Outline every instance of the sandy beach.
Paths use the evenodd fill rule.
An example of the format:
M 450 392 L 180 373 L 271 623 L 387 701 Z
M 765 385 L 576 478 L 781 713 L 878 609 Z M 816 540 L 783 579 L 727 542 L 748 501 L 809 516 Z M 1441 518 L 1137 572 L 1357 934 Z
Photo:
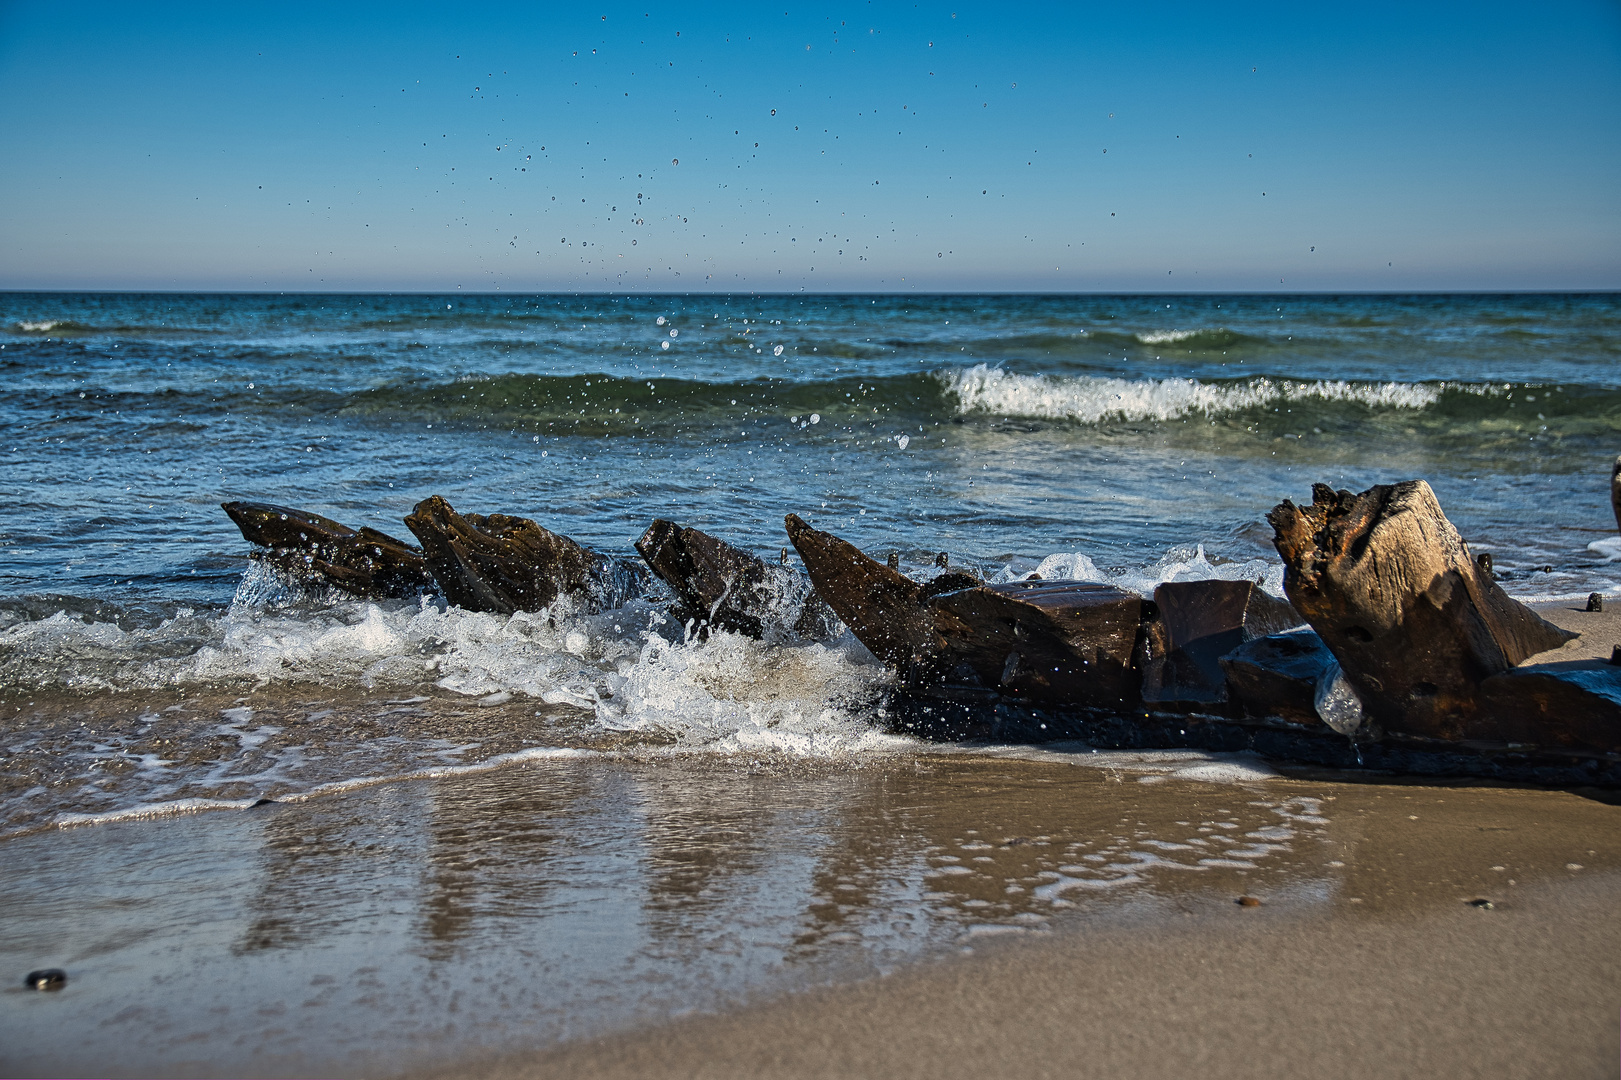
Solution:
M 434 1076 L 537 1077 L 730 1077 L 983 1076 L 1214 1077 L 1608 1077 L 1617 1059 L 1616 1011 L 1621 975 L 1621 874 L 1611 871 L 1520 888 L 1488 910 L 1467 906 L 1458 890 L 1425 889 L 1434 863 L 1386 882 L 1407 901 L 1380 912 L 1347 905 L 1325 913 L 1272 901 L 1248 910 L 1216 896 L 1166 921 L 1072 931 L 1043 941 L 1014 943 L 880 981 L 795 996 L 760 1008 L 486 1064 L 464 1063 Z M 1436 857 L 1434 835 L 1408 858 Z

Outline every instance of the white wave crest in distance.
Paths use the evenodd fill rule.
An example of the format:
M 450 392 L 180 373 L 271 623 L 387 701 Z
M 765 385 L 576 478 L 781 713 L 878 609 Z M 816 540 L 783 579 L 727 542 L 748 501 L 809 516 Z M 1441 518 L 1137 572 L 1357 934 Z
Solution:
M 1312 400 L 1353 402 L 1377 408 L 1422 409 L 1436 403 L 1445 386 L 1404 382 L 1360 383 L 1327 380 L 1307 381 L 1261 378 L 1233 384 L 1211 384 L 1183 378 L 1129 380 L 1109 377 L 1024 375 L 983 364 L 941 374 L 946 389 L 958 398 L 958 412 L 1097 423 L 1106 420 L 1171 420 L 1197 413 L 1212 415 L 1237 411 L 1278 402 Z
M 1169 330 L 1167 331 L 1153 331 L 1140 333 L 1133 335 L 1138 341 L 1144 344 L 1169 344 L 1198 338 L 1202 336 L 1221 331 L 1193 330 Z

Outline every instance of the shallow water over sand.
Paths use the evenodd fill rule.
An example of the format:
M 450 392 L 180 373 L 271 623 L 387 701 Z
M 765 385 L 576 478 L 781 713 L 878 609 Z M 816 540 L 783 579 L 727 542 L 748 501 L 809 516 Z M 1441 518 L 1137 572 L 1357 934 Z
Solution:
M 296 803 L 34 834 L 6 842 L 8 873 L 0 884 L 0 969 L 65 968 L 69 985 L 55 995 L 14 989 L 0 993 L 7 1071 L 135 1075 L 330 1074 L 415 1068 L 586 1036 L 884 972 L 1018 937 L 1125 922 L 1152 924 L 1259 896 L 1255 918 L 1380 918 L 1484 895 L 1508 905 L 1522 886 L 1621 868 L 1618 808 L 1564 793 L 1362 785 L 1272 777 L 1255 763 L 1184 754 L 1112 755 L 1106 767 L 1082 749 L 1000 756 L 908 755 L 817 763 L 771 755 L 671 761 L 629 757 L 534 761 L 495 772 L 362 788 Z

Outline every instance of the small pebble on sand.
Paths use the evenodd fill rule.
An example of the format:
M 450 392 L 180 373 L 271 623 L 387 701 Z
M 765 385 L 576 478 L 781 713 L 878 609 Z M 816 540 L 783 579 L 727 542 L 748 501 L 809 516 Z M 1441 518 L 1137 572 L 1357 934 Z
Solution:
M 30 989 L 44 991 L 56 991 L 62 989 L 67 981 L 65 973 L 59 969 L 43 969 L 30 972 L 25 979 L 25 986 Z

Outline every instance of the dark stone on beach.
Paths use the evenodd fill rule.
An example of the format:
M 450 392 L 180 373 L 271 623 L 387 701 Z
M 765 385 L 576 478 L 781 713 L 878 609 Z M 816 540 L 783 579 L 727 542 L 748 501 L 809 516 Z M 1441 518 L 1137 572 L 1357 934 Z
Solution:
M 610 605 L 616 592 L 624 592 L 620 568 L 565 536 L 547 530 L 530 519 L 500 514 L 458 514 L 444 498 L 436 495 L 418 504 L 404 521 L 422 543 L 429 570 L 449 601 L 468 610 L 505 614 L 546 609 L 564 594 Z
M 276 800 L 269 798 L 259 798 L 249 806 L 249 809 L 256 809 L 264 806 L 277 804 Z
M 1477 567 L 1481 574 L 1488 579 L 1495 580 L 1497 576 L 1494 571 L 1494 564 L 1492 555 L 1488 552 L 1481 552 L 1476 557 L 1476 561 Z
M 1140 690 L 1133 655 L 1142 619 L 1142 598 L 1106 585 L 1068 581 L 1027 580 L 946 591 L 929 598 L 935 632 L 944 642 L 942 669 L 967 664 L 982 685 L 1016 697 L 1100 707 L 1120 707 L 1135 704 Z
M 337 587 L 355 595 L 370 598 L 410 597 L 434 585 L 421 551 L 395 538 L 368 527 L 356 530 L 331 519 L 302 510 L 265 503 L 237 501 L 221 504 L 248 541 L 267 550 L 254 556 L 303 582 Z
M 1238 898 L 1235 902 L 1238 905 L 1244 907 L 1256 907 L 1261 906 L 1262 902 L 1259 898 L 1252 896 L 1245 895 Z
M 1518 667 L 1483 680 L 1481 685 L 1482 715 L 1471 725 L 1469 737 L 1473 739 L 1621 754 L 1621 668 L 1600 659 L 1537 664 Z
M 1467 901 L 1468 906 L 1485 910 L 1490 910 L 1494 908 L 1494 903 L 1488 899 L 1482 898 L 1478 898 Z
M 1586 611 L 1591 612 L 1602 612 L 1604 609 L 1604 597 L 1602 593 L 1594 592 L 1589 594 L 1586 606 Z
M 1612 646 L 1612 653 L 1609 662 L 1612 665 L 1621 666 L 1621 645 Z
M 924 603 L 921 585 L 868 556 L 844 540 L 814 528 L 792 513 L 785 517 L 786 532 L 804 564 L 817 593 L 876 657 L 906 673 L 936 657 L 943 644 L 934 630 L 932 614 Z
M 1235 703 L 1243 715 L 1256 719 L 1274 718 L 1306 726 L 1319 726 L 1322 722 L 1315 709 L 1315 698 L 1320 682 L 1334 665 L 1334 658 L 1317 634 L 1307 629 L 1296 632 L 1262 637 L 1243 644 L 1219 660 Z
M 772 567 L 762 559 L 703 532 L 661 519 L 654 521 L 635 545 L 653 572 L 671 587 L 678 599 L 677 618 L 701 626 L 713 626 L 759 638 L 765 634 L 765 619 L 774 607 L 792 600 L 794 573 L 781 566 Z M 813 599 L 804 606 L 811 609 L 808 621 L 803 609 L 796 627 L 811 631 L 809 637 L 827 621 L 821 611 L 823 605 Z
M 1445 740 L 1475 738 L 1483 704 L 1481 682 L 1578 635 L 1554 627 L 1483 574 L 1425 482 L 1378 485 L 1358 495 L 1315 484 L 1312 505 L 1301 508 L 1286 500 L 1268 515 L 1285 568 L 1284 585 L 1289 599 L 1334 654 L 1370 716 L 1389 732 Z
M 25 977 L 24 983 L 27 988 L 40 991 L 59 991 L 65 987 L 67 980 L 65 972 L 60 969 L 51 968 L 32 971 Z

